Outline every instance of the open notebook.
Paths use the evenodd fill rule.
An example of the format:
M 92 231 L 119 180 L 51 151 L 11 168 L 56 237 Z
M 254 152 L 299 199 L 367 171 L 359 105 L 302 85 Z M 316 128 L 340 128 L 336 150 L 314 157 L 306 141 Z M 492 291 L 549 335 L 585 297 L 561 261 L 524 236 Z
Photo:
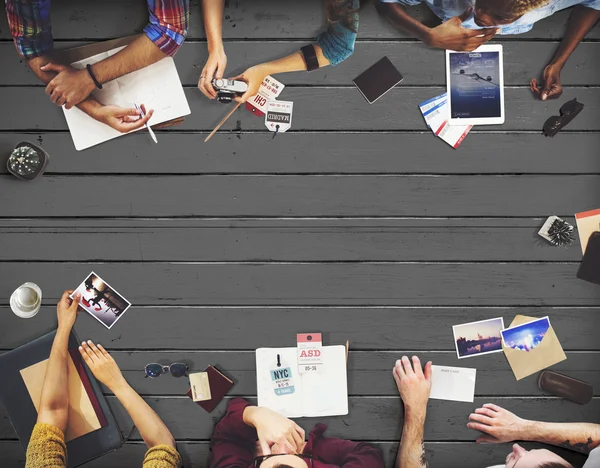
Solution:
M 299 374 L 298 369 L 297 348 L 258 348 L 256 353 L 258 405 L 267 407 L 287 417 L 318 417 L 344 415 L 348 414 L 347 365 L 347 350 L 345 346 L 324 346 L 322 350 L 323 356 L 323 362 L 318 372 Z
M 154 109 L 154 114 L 148 123 L 152 126 L 190 114 L 190 110 L 173 58 L 167 57 L 158 62 L 104 84 L 102 90 L 96 89 L 92 94 L 101 103 L 105 105 L 111 104 L 126 108 L 135 108 L 134 104 L 144 104 L 147 110 Z M 123 135 L 121 133 L 106 125 L 93 119 L 76 107 L 68 110 L 63 107 L 64 112 L 76 149 L 82 150 Z M 82 69 L 88 64 L 93 64 L 118 53 L 123 47 L 118 47 L 72 63 L 73 68 Z M 147 131 L 144 126 L 142 130 Z

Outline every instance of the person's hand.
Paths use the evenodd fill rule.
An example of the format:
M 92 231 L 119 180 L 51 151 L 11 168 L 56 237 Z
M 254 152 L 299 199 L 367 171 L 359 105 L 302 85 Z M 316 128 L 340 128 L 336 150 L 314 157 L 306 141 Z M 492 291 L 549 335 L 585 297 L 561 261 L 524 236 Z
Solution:
M 214 99 L 217 97 L 217 93 L 212 85 L 213 78 L 218 79 L 222 79 L 227 63 L 227 57 L 222 46 L 210 52 L 208 59 L 201 73 L 198 84 L 198 87 L 202 93 L 210 99 Z
M 243 73 L 231 79 L 245 81 L 248 85 L 248 90 L 241 96 L 236 96 L 235 99 L 237 102 L 244 103 L 251 97 L 258 93 L 260 86 L 263 81 L 269 74 L 262 65 L 257 65 L 248 69 Z
M 293 421 L 283 416 L 276 412 L 264 407 L 249 406 L 244 411 L 243 417 L 245 422 L 256 429 L 262 454 L 271 454 L 271 446 L 280 443 L 284 439 L 290 444 L 292 453 L 302 453 L 305 445 L 305 431 Z
M 71 290 L 66 290 L 57 305 L 58 328 L 70 331 L 75 323 L 78 313 L 78 307 L 80 298 L 80 294 L 76 294 L 72 300 L 69 296 L 74 292 Z
M 84 341 L 79 348 L 79 352 L 95 377 L 112 391 L 120 385 L 127 384 L 118 366 L 112 357 L 100 344 L 96 345 L 90 340 Z
M 551 64 L 546 66 L 543 72 L 543 82 L 538 84 L 536 78 L 533 78 L 530 83 L 530 88 L 536 97 L 542 100 L 555 99 L 559 97 L 563 92 L 560 76 L 561 68 L 555 65 Z
M 423 371 L 420 360 L 417 356 L 412 356 L 412 366 L 408 356 L 403 356 L 401 360 L 396 361 L 396 364 L 393 370 L 393 374 L 401 397 L 404 403 L 405 409 L 415 412 L 425 412 L 431 389 L 431 378 L 432 372 L 431 367 L 432 363 L 428 361 Z
M 43 72 L 55 72 L 56 76 L 49 82 L 45 90 L 46 94 L 50 96 L 51 101 L 59 106 L 65 106 L 66 109 L 70 109 L 80 103 L 88 97 L 95 88 L 95 84 L 86 69 L 78 70 L 69 66 L 50 63 L 40 67 Z
M 153 110 L 146 112 L 145 106 L 142 103 L 141 107 L 145 115 L 143 118 L 137 109 L 133 108 L 126 109 L 118 106 L 110 105 L 101 106 L 94 110 L 94 112 L 90 115 L 95 119 L 105 124 L 122 133 L 126 133 L 141 128 L 149 121 L 153 114 Z
M 431 29 L 429 36 L 425 41 L 428 46 L 458 51 L 472 51 L 489 41 L 499 30 L 495 28 L 473 29 L 463 28 L 462 23 L 470 17 L 472 11 L 472 7 L 469 8 L 459 16 L 454 17 L 436 27 Z
M 526 430 L 527 421 L 519 417 L 503 408 L 493 404 L 484 404 L 481 408 L 477 408 L 469 417 L 470 422 L 467 425 L 468 428 L 480 431 L 487 434 L 477 439 L 476 443 L 503 443 L 517 440 L 521 440 Z

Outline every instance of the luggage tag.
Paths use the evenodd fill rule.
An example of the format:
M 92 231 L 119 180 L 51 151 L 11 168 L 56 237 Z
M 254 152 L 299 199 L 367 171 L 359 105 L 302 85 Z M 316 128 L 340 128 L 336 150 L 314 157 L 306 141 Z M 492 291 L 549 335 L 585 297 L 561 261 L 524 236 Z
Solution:
M 265 118 L 265 125 L 270 131 L 274 132 L 273 139 L 279 133 L 285 132 L 291 127 L 293 104 L 293 102 L 287 101 L 280 101 L 272 100 L 267 103 Z
M 297 337 L 298 365 L 300 374 L 313 372 L 317 372 L 320 370 L 323 363 L 322 342 L 322 333 L 309 333 L 307 334 L 298 334 Z
M 258 116 L 261 117 L 266 114 L 267 105 L 270 100 L 275 100 L 280 94 L 285 86 L 285 85 L 270 76 L 267 76 L 260 85 L 258 93 L 247 100 L 246 105 L 246 109 Z
M 277 360 L 275 365 L 271 368 L 270 373 L 275 394 L 278 396 L 293 394 L 295 391 L 292 369 L 282 360 L 280 355 L 277 353 Z

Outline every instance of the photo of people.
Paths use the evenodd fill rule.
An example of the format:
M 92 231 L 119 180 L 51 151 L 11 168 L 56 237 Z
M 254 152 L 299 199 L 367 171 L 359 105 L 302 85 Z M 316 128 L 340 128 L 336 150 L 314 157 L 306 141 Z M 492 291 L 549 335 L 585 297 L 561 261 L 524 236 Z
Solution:
M 502 340 L 500 332 L 504 329 L 503 317 L 501 317 L 491 319 L 461 324 L 453 326 L 453 332 L 458 359 L 502 351 Z
M 74 292 L 71 296 L 72 297 L 77 293 L 81 294 L 80 306 L 109 329 L 122 317 L 131 304 L 107 283 L 92 271 Z
M 550 327 L 549 317 L 545 317 L 527 323 L 510 328 L 501 331 L 501 335 L 505 346 L 512 349 L 516 349 L 524 351 L 531 351 L 540 345 L 547 332 Z

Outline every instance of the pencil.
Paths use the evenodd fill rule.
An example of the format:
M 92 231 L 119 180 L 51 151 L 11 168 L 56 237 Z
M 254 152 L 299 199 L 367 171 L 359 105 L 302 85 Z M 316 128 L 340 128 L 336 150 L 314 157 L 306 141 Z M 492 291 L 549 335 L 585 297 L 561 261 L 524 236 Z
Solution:
M 219 129 L 231 116 L 238 108 L 241 104 L 241 102 L 238 102 L 236 106 L 224 117 L 214 129 L 206 138 L 204 141 L 205 142 L 212 138 L 212 137 Z

